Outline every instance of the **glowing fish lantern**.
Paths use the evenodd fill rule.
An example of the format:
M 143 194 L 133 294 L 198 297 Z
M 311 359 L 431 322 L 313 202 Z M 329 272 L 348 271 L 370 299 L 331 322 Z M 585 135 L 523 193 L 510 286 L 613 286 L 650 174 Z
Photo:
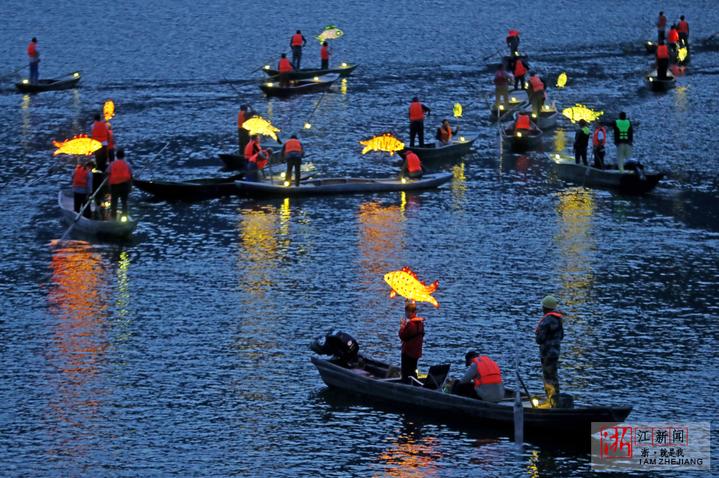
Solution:
M 396 297 L 398 295 L 410 300 L 431 303 L 434 307 L 439 308 L 439 303 L 431 294 L 438 288 L 439 282 L 435 281 L 429 285 L 422 283 L 414 272 L 409 267 L 405 267 L 400 270 L 391 272 L 384 275 L 385 282 L 391 287 L 390 298 Z
M 278 141 L 277 133 L 281 130 L 275 127 L 268 121 L 259 116 L 255 116 L 243 122 L 242 127 L 248 131 L 250 135 L 256 135 L 258 134 L 270 137 L 276 141 Z
M 686 59 L 688 55 L 688 49 L 685 47 L 681 47 L 677 49 L 677 58 L 679 62 L 684 62 Z
M 364 141 L 360 141 L 360 144 L 364 146 L 361 155 L 371 151 L 380 151 L 389 152 L 391 156 L 397 151 L 402 151 L 405 147 L 404 143 L 391 133 L 384 133 Z
M 462 117 L 463 109 L 461 104 L 459 103 L 455 103 L 453 107 L 453 114 L 455 118 L 460 118 Z
M 329 25 L 324 28 L 321 34 L 315 37 L 322 44 L 324 41 L 337 39 L 341 38 L 344 34 L 342 30 L 337 27 L 333 25 Z
M 52 141 L 52 143 L 57 149 L 53 154 L 54 157 L 60 154 L 77 155 L 82 155 L 87 156 L 92 154 L 103 146 L 100 142 L 85 135 L 79 135 L 62 142 Z
M 595 111 L 588 107 L 584 105 L 579 104 L 575 104 L 575 106 L 569 108 L 565 108 L 562 112 L 562 115 L 569 119 L 573 124 L 583 119 L 584 120 L 591 123 L 596 120 L 604 114 L 604 111 Z
M 559 88 L 563 88 L 566 86 L 567 80 L 567 76 L 566 72 L 562 72 L 558 77 L 556 83 L 556 87 Z
M 115 106 L 113 100 L 109 99 L 104 103 L 103 108 L 103 114 L 105 121 L 108 121 L 114 117 L 115 113 Z

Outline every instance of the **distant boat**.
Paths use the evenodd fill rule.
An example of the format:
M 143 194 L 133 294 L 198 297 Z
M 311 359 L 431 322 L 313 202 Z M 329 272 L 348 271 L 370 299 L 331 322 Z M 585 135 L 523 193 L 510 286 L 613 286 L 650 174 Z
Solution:
M 620 171 L 616 169 L 600 169 L 575 163 L 575 159 L 569 156 L 555 153 L 547 156 L 553 161 L 559 178 L 583 186 L 613 189 L 623 194 L 638 195 L 647 193 L 653 190 L 664 176 L 664 173 L 648 171 L 641 175 L 631 170 Z
M 322 75 L 335 73 L 340 75 L 340 77 L 348 77 L 358 66 L 358 64 L 351 64 L 343 63 L 338 67 L 327 69 L 305 69 L 295 70 L 289 73 L 285 73 L 285 78 L 294 80 L 301 79 L 308 79 Z M 265 65 L 261 70 L 270 77 L 275 77 L 280 74 L 277 69 L 272 69 L 269 65 Z
M 514 125 L 501 130 L 502 139 L 510 148 L 514 152 L 523 152 L 536 149 L 541 146 L 543 132 L 533 124 L 534 128 L 527 130 L 524 129 L 515 131 Z
M 261 83 L 260 88 L 267 96 L 282 97 L 287 97 L 296 95 L 320 92 L 329 90 L 332 85 L 340 78 L 339 74 L 325 74 L 320 76 L 316 76 L 309 79 L 283 81 L 279 81 L 277 77 L 273 77 L 268 80 Z
M 244 178 L 244 174 L 238 174 L 228 177 L 199 178 L 181 181 L 144 180 L 133 178 L 133 184 L 139 189 L 156 197 L 168 200 L 191 201 L 201 200 L 225 196 L 229 196 L 239 194 L 234 181 Z
M 33 83 L 28 79 L 23 79 L 15 84 L 18 91 L 24 93 L 35 93 L 47 91 L 71 89 L 76 87 L 81 78 L 80 72 L 74 72 L 56 79 L 40 79 L 37 83 Z
M 667 78 L 660 79 L 656 70 L 645 75 L 645 84 L 648 89 L 655 92 L 664 92 L 675 87 L 676 85 L 676 79 L 669 69 L 667 72 Z
M 422 161 L 433 161 L 453 159 L 460 157 L 470 152 L 473 144 L 479 137 L 479 133 L 466 133 L 465 135 L 459 134 L 453 136 L 451 142 L 445 145 L 427 144 L 423 147 L 408 147 L 408 149 L 416 153 Z
M 58 196 L 58 204 L 61 210 L 64 221 L 70 226 L 74 223 L 74 230 L 87 234 L 100 237 L 115 238 L 124 238 L 130 236 L 136 227 L 138 223 L 129 216 L 122 220 L 98 220 L 87 218 L 83 216 L 77 218 L 77 214 L 74 210 L 74 194 L 70 188 L 64 188 L 59 191 Z

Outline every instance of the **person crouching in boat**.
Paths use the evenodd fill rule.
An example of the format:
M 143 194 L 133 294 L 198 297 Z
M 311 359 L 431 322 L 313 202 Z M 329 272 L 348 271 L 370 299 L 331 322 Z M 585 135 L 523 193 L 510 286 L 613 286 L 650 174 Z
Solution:
M 91 160 L 86 163 L 78 163 L 75 168 L 72 179 L 72 188 L 74 199 L 74 210 L 77 214 L 82 209 L 93 189 L 92 186 L 92 182 L 93 176 L 92 171 Z M 83 216 L 89 218 L 91 217 L 91 208 L 86 206 L 83 212 Z
M 557 311 L 558 301 L 553 295 L 547 295 L 542 301 L 543 316 L 538 323 L 535 329 L 535 338 L 536 342 L 539 346 L 540 356 L 542 367 L 545 391 L 547 396 L 546 402 L 540 405 L 540 408 L 556 408 L 560 391 L 558 376 L 558 362 L 560 354 L 560 345 L 564 335 L 563 329 L 562 314 Z
M 517 114 L 514 126 L 514 133 L 521 132 L 527 132 L 533 130 L 532 125 L 529 114 L 525 112 L 521 112 Z
M 398 153 L 404 159 L 402 165 L 400 176 L 402 178 L 421 179 L 423 175 L 423 170 L 420 158 L 417 154 L 410 150 L 404 150 Z
M 257 157 L 261 150 L 260 141 L 260 135 L 254 135 L 246 145 L 244 151 L 245 167 L 247 171 L 245 175 L 245 180 L 254 182 L 258 181 L 258 176 Z
M 453 131 L 448 119 L 444 119 L 441 125 L 438 129 L 436 135 L 436 139 L 437 141 L 436 146 L 439 147 L 444 146 L 450 144 L 453 136 L 454 135 L 458 134 L 459 128 L 459 124 Z
M 452 393 L 473 398 L 478 398 L 485 401 L 498 402 L 505 398 L 505 394 L 504 387 L 502 382 L 501 371 L 497 363 L 490 358 L 475 351 L 469 351 L 465 356 L 465 364 L 468 368 L 465 373 L 462 379 L 454 383 L 452 389 Z
M 596 121 L 592 139 L 593 147 L 593 151 L 594 167 L 600 169 L 604 169 L 605 146 L 607 141 L 607 129 L 598 121 Z
M 575 133 L 573 148 L 575 156 L 575 164 L 580 164 L 580 162 L 586 166 L 588 165 L 587 154 L 588 146 L 590 135 L 590 130 L 587 122 L 582 118 L 579 122 L 579 128 Z
M 131 189 L 132 177 L 132 171 L 130 165 L 125 160 L 125 150 L 121 148 L 116 151 L 116 159 L 110 163 L 109 169 L 108 180 L 110 186 L 111 200 L 111 220 L 117 220 L 117 211 L 118 201 L 122 202 L 122 217 L 126 218 L 128 214 L 128 197 Z
M 398 335 L 402 342 L 401 355 L 401 375 L 403 383 L 413 384 L 411 377 L 417 380 L 417 364 L 422 355 L 423 339 L 425 333 L 424 324 L 424 319 L 416 315 L 417 310 L 415 302 L 408 300 L 405 305 L 405 317 L 402 318 Z
M 282 150 L 282 158 L 286 162 L 285 185 L 288 186 L 292 183 L 292 172 L 294 168 L 295 180 L 295 186 L 299 188 L 300 182 L 300 176 L 301 162 L 304 155 L 304 150 L 301 142 L 297 139 L 297 135 L 293 134 L 284 144 Z

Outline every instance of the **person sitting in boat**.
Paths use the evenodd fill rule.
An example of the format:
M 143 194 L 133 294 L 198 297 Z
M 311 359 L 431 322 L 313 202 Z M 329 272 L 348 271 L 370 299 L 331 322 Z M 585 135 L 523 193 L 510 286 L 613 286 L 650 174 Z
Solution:
M 321 67 L 322 70 L 326 70 L 329 69 L 329 65 L 330 53 L 329 45 L 327 41 L 323 41 L 320 51 Z
M 27 49 L 27 53 L 29 62 L 29 80 L 31 84 L 36 84 L 39 80 L 39 71 L 40 55 L 37 46 L 38 41 L 36 37 L 33 37 L 28 45 Z
M 533 117 L 538 118 L 545 101 L 545 92 L 546 86 L 544 81 L 533 71 L 530 74 L 528 85 L 528 93 L 530 100 L 532 109 Z
M 670 57 L 670 53 L 667 45 L 662 40 L 658 45 L 656 51 L 657 79 L 667 79 L 667 71 L 669 67 Z
M 514 79 L 514 90 L 521 89 L 526 89 L 525 78 L 527 72 L 527 68 L 524 62 L 521 58 L 516 58 L 514 65 L 513 73 Z
M 408 300 L 405 306 L 405 317 L 402 318 L 398 335 L 402 342 L 401 355 L 401 375 L 403 383 L 411 384 L 414 383 L 412 379 L 417 380 L 417 364 L 422 355 L 423 339 L 425 333 L 424 324 L 424 319 L 416 315 L 417 310 L 415 302 Z
M 92 171 L 91 160 L 86 163 L 79 162 L 76 166 L 72 178 L 72 188 L 74 199 L 74 211 L 78 213 L 82 209 L 93 189 L 92 186 L 92 182 L 93 176 Z M 91 208 L 86 206 L 83 212 L 83 216 L 90 218 L 91 216 Z
M 588 146 L 590 135 L 590 130 L 587 122 L 582 118 L 579 122 L 579 128 L 575 133 L 574 143 L 573 146 L 575 157 L 575 164 L 580 164 L 580 162 L 586 166 L 588 165 L 587 154 Z
M 110 186 L 111 200 L 111 220 L 117 220 L 117 213 L 118 201 L 122 202 L 122 217 L 127 218 L 128 212 L 128 197 L 131 189 L 132 179 L 132 171 L 130 165 L 125 159 L 125 150 L 121 148 L 116 151 L 116 159 L 110 163 L 108 175 L 108 182 Z
M 353 368 L 359 365 L 360 361 L 358 342 L 349 334 L 338 330 L 328 332 L 324 337 L 317 338 L 310 345 L 311 350 L 320 355 L 332 355 L 334 360 L 340 365 L 347 368 Z
M 403 178 L 420 179 L 423 175 L 423 168 L 419 156 L 411 150 L 406 149 L 398 153 L 404 159 L 402 165 L 400 177 Z
M 499 112 L 500 106 L 501 104 L 506 108 L 509 101 L 509 96 L 508 89 L 510 80 L 505 68 L 504 62 L 502 62 L 496 72 L 494 81 L 495 87 L 495 106 Z
M 529 131 L 533 129 L 533 126 L 528 113 L 524 112 L 517 113 L 517 115 L 514 126 L 514 132 L 525 131 Z
M 607 131 L 600 121 L 596 121 L 592 139 L 593 147 L 593 153 L 594 167 L 600 169 L 604 169 L 605 147 L 607 140 Z
M 557 405 L 560 391 L 559 387 L 558 372 L 558 362 L 560 354 L 560 345 L 564 335 L 563 329 L 562 314 L 556 310 L 558 305 L 558 301 L 553 295 L 547 295 L 542 301 L 543 316 L 538 323 L 535 329 L 535 339 L 539 347 L 545 390 L 547 397 L 545 404 L 540 404 L 540 408 L 555 408 Z
M 454 383 L 452 389 L 452 393 L 491 402 L 498 402 L 504 399 L 505 393 L 500 368 L 495 361 L 485 355 L 481 355 L 477 352 L 472 350 L 465 355 L 465 366 L 468 367 L 462 379 Z
M 293 168 L 295 175 L 295 186 L 299 188 L 300 182 L 300 176 L 301 162 L 304 155 L 304 149 L 296 134 L 293 134 L 284 144 L 282 150 L 282 158 L 286 162 L 285 185 L 289 186 L 292 181 L 292 174 Z
M 632 156 L 633 134 L 633 129 L 631 123 L 627 118 L 626 113 L 622 111 L 619 115 L 619 119 L 616 120 L 613 127 L 614 141 L 617 152 L 617 167 L 621 173 L 624 171 L 624 163 Z
M 436 146 L 439 147 L 450 144 L 453 136 L 457 134 L 459 130 L 459 124 L 453 131 L 448 119 L 444 119 L 441 125 L 438 129 L 436 134 L 436 138 L 437 142 Z

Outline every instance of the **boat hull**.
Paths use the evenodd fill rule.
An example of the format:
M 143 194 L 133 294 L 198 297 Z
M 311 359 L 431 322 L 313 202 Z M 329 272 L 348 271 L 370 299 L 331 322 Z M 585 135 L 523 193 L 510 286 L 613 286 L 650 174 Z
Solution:
M 15 84 L 17 90 L 22 93 L 37 93 L 47 91 L 51 91 L 71 89 L 76 87 L 81 79 L 79 75 L 78 77 L 73 77 L 66 80 L 54 79 L 43 79 L 36 83 L 27 83 L 19 82 Z
M 526 132 L 522 130 L 522 136 L 518 136 L 514 133 L 513 128 L 502 129 L 502 137 L 505 144 L 514 152 L 524 152 L 538 149 L 542 143 L 542 130 L 534 130 Z
M 646 194 L 654 189 L 663 177 L 663 173 L 651 172 L 646 172 L 643 180 L 639 175 L 634 172 L 626 171 L 622 173 L 617 170 L 602 170 L 571 162 L 570 158 L 565 158 L 560 162 L 555 162 L 557 174 L 559 178 L 579 185 L 591 187 L 596 187 L 615 190 L 623 194 L 634 195 Z
M 479 134 L 474 134 L 469 136 L 461 136 L 454 138 L 451 143 L 447 145 L 427 147 L 409 147 L 409 149 L 417 154 L 421 160 L 426 162 L 431 161 L 437 161 L 455 159 L 461 157 L 470 152 L 475 141 L 479 138 Z M 460 140 L 463 137 L 464 141 Z
M 322 76 L 317 77 L 317 80 L 310 79 L 302 80 L 296 80 L 294 84 L 287 85 L 283 85 L 275 78 L 271 81 L 267 81 L 260 84 L 260 88 L 267 96 L 274 97 L 280 97 L 284 98 L 302 94 L 308 94 L 326 91 L 330 89 L 331 87 L 339 78 L 339 74 L 327 74 Z
M 665 92 L 675 87 L 676 85 L 676 79 L 672 76 L 665 79 L 660 79 L 655 75 L 647 75 L 644 80 L 646 88 L 654 92 Z
M 74 210 L 74 199 L 71 189 L 61 189 L 58 195 L 58 204 L 61 210 L 64 222 L 69 226 L 75 224 L 73 230 L 79 232 L 89 235 L 100 237 L 118 239 L 126 238 L 130 236 L 137 226 L 137 222 L 130 217 L 124 222 L 113 220 L 95 220 L 84 217 L 80 217 L 76 222 L 76 214 Z
M 313 78 L 313 77 L 328 74 L 338 74 L 342 77 L 347 77 L 359 66 L 356 64 L 352 64 L 345 67 L 332 68 L 327 70 L 317 69 L 303 69 L 285 74 L 287 78 L 293 80 Z M 280 74 L 276 69 L 264 68 L 261 70 L 267 75 L 271 77 L 275 77 Z
M 245 174 L 238 174 L 233 176 L 225 178 L 202 178 L 183 181 L 161 181 L 133 179 L 133 184 L 139 189 L 156 197 L 168 200 L 185 201 L 194 201 L 234 195 L 239 193 L 233 181 L 241 179 Z

